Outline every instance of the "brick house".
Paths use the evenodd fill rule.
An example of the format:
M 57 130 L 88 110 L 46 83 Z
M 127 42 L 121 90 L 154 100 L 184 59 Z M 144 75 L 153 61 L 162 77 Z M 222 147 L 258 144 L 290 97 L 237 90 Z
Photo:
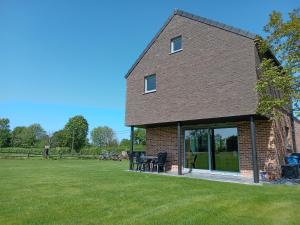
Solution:
M 168 154 L 166 167 L 170 170 L 177 170 L 179 175 L 186 171 L 199 171 L 203 170 L 226 173 L 233 173 L 240 176 L 252 176 L 255 182 L 259 182 L 259 171 L 266 171 L 273 176 L 280 176 L 280 165 L 284 163 L 283 158 L 286 152 L 286 146 L 290 146 L 295 149 L 295 135 L 292 116 L 289 112 L 283 111 L 283 117 L 277 121 L 271 121 L 266 118 L 256 114 L 258 99 L 255 87 L 258 76 L 258 66 L 260 59 L 255 41 L 256 35 L 224 24 L 213 21 L 179 10 L 175 10 L 125 76 L 126 80 L 126 125 L 132 127 L 139 127 L 146 128 L 146 153 L 152 155 L 165 150 Z

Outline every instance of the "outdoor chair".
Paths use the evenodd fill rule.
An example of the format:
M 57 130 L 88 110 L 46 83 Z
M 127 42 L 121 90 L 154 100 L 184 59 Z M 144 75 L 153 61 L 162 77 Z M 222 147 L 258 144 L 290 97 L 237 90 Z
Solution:
M 141 158 L 141 164 L 140 162 L 141 166 L 141 169 L 139 170 L 144 171 L 150 171 L 150 164 L 152 160 L 150 159 L 145 159 L 142 155 Z
M 141 171 L 143 166 L 143 161 L 144 161 L 143 159 L 144 153 L 140 152 L 136 152 L 136 156 L 134 162 L 134 163 L 136 166 L 136 170 L 137 170 Z
M 192 164 L 191 162 L 191 166 L 194 170 L 196 168 L 196 164 L 197 156 L 199 155 L 195 154 L 194 157 Z
M 190 164 L 189 174 L 190 173 L 193 171 L 191 170 L 196 168 L 196 164 L 197 156 L 199 155 L 195 154 L 193 160 Z
M 157 172 L 159 172 L 161 168 L 162 168 L 165 173 L 166 171 L 166 166 L 167 152 L 162 152 L 158 153 L 158 157 L 156 162 L 155 160 L 153 163 L 153 167 L 156 167 Z

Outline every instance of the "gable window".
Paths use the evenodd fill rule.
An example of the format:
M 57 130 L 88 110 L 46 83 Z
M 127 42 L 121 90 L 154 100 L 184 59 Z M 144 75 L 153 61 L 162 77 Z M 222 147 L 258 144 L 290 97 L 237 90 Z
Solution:
M 182 38 L 183 37 L 180 36 L 176 37 L 172 39 L 171 40 L 171 46 L 170 44 L 171 48 L 171 53 L 174 53 L 182 50 Z
M 155 92 L 156 90 L 156 75 L 154 74 L 152 75 L 146 76 L 144 79 L 145 89 L 145 93 Z

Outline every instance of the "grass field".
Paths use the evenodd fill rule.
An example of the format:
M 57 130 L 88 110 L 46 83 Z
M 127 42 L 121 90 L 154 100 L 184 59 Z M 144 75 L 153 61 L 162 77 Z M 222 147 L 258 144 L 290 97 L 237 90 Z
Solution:
M 201 224 L 210 225 L 228 224 L 233 225 L 237 224 L 241 225 L 268 224 L 288 225 L 299 224 L 300 218 L 300 186 L 273 186 L 269 185 L 257 186 L 223 183 L 185 178 L 161 176 L 134 172 L 127 172 L 127 162 L 121 162 L 90 160 L 42 160 L 38 159 L 20 160 L 1 159 L 0 164 L 0 224 L 6 225 L 15 224 L 34 224 L 38 225 L 47 224 L 67 225 L 86 224 L 101 224 L 105 225 L 120 224 L 191 225 Z
M 215 153 L 215 160 L 216 166 L 215 170 L 220 171 L 240 172 L 239 171 L 239 162 L 238 155 L 233 152 L 217 152 L 219 153 Z M 191 154 L 186 154 L 186 158 L 188 156 L 190 164 L 193 160 L 196 154 L 197 154 L 197 158 L 195 164 L 195 169 L 208 169 L 209 167 L 209 156 L 207 152 L 199 152 Z M 190 166 L 192 165 L 187 165 L 188 168 L 192 167 Z

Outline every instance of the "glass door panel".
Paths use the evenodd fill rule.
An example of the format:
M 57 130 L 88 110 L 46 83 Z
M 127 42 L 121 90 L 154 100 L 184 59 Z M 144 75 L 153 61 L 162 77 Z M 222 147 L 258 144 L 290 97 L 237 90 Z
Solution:
M 213 144 L 212 159 L 215 161 L 211 164 L 213 164 L 214 170 L 224 171 L 235 172 L 239 172 L 239 160 L 238 145 L 238 141 L 237 128 L 216 128 L 218 129 L 213 129 L 214 145 Z
M 195 169 L 209 169 L 209 136 L 208 129 L 193 129 L 189 130 L 185 130 L 185 166 L 186 168 Z

